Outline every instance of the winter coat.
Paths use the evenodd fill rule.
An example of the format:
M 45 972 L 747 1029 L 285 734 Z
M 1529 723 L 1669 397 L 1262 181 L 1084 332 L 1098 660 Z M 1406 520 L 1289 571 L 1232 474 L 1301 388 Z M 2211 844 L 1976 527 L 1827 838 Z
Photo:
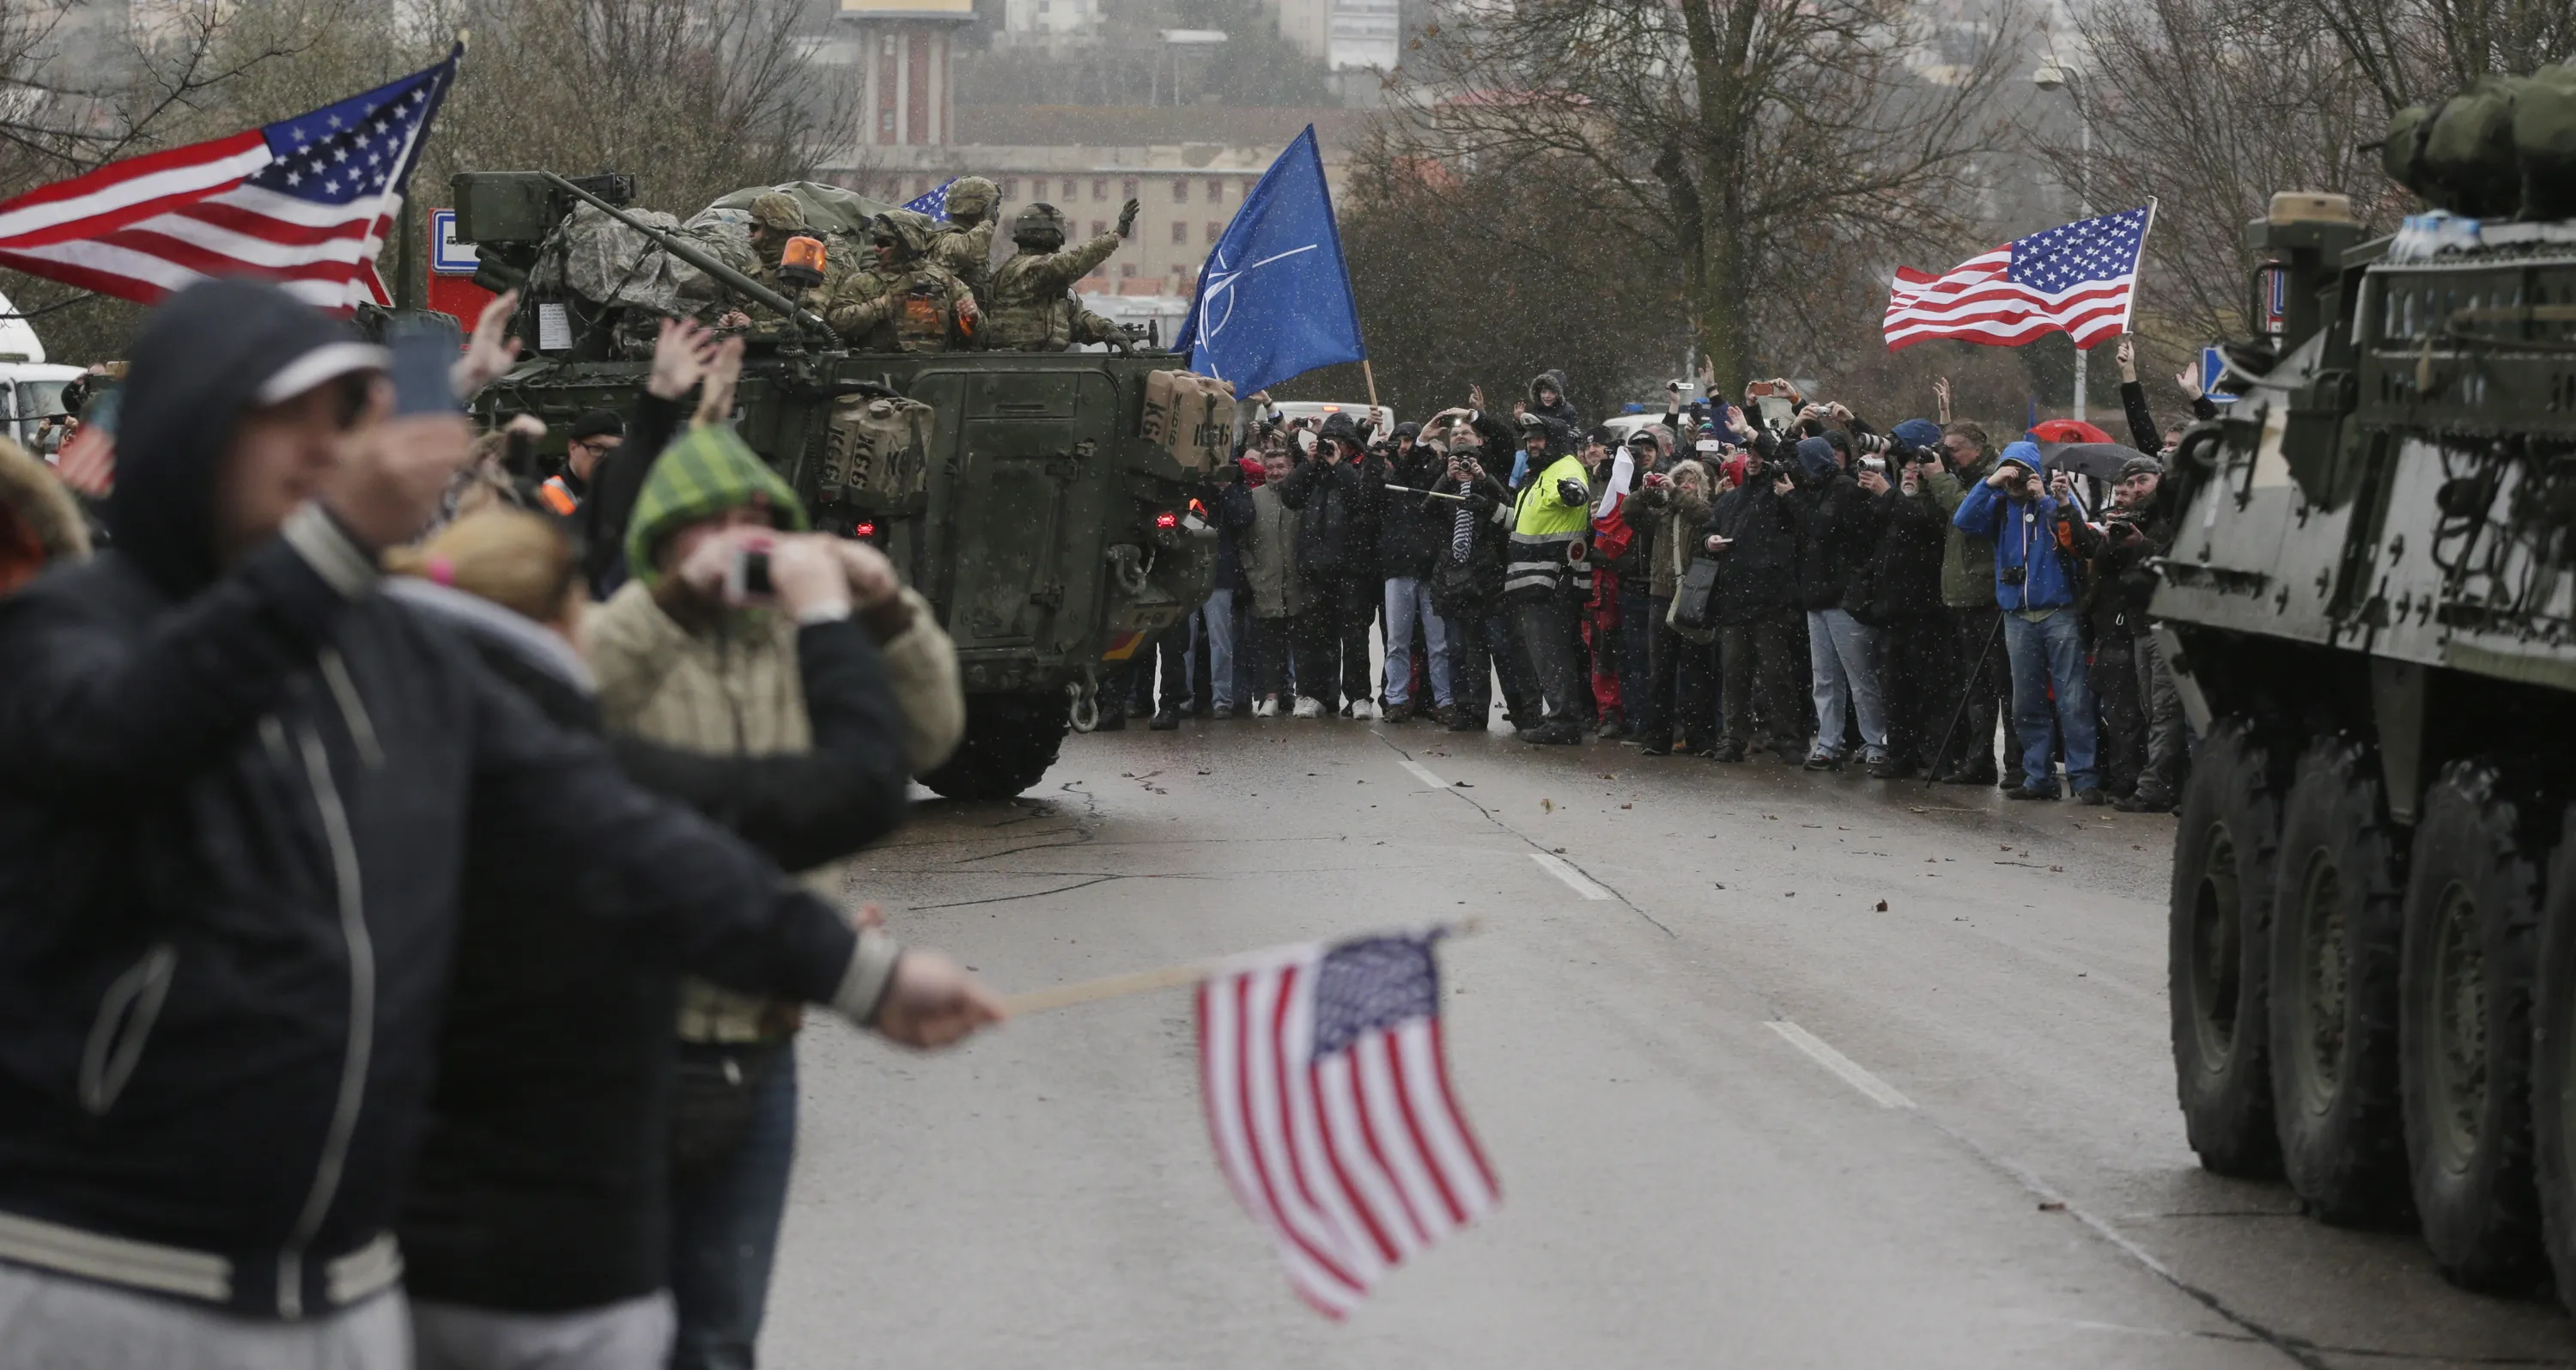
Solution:
M 463 880 L 461 853 L 653 963 L 718 975 L 740 988 L 869 1011 L 885 980 L 859 978 L 861 939 L 836 909 L 779 881 L 775 867 L 695 814 L 634 789 L 601 744 L 555 728 L 450 633 L 380 594 L 372 558 L 317 504 L 295 511 L 278 536 L 221 565 L 208 529 L 226 423 L 267 384 L 359 343 L 275 286 L 222 279 L 185 290 L 154 312 L 136 343 L 120 428 L 115 550 L 0 599 L 0 775 L 0 1232 L 0 1259 L 272 1320 L 319 1316 L 387 1289 L 402 1273 L 390 1229 L 429 1087 Z
M 91 549 L 87 528 L 76 501 L 44 462 L 13 443 L 0 438 L 0 596 L 35 578 L 49 563 L 85 558 Z
M 1707 524 L 1713 505 L 1675 483 L 1643 490 L 1635 497 L 1631 520 L 1640 526 L 1641 537 L 1648 528 L 1653 533 L 1653 550 L 1650 555 L 1649 595 L 1655 598 L 1670 599 L 1682 574 L 1705 552 L 1703 525 Z
M 1773 488 L 1776 466 L 1754 475 L 1716 500 L 1701 535 L 1714 535 L 1734 539 L 1723 554 L 1718 590 L 1716 622 L 1725 625 L 1747 624 L 1802 607 L 1797 592 L 1798 532 L 1785 500 Z
M 626 536 L 646 474 L 677 432 L 686 414 L 682 401 L 660 399 L 639 386 L 623 443 L 603 455 L 591 478 L 589 492 L 568 522 L 577 531 L 583 552 L 585 579 L 595 599 L 607 599 L 627 579 Z
M 1277 488 L 1282 503 L 1300 514 L 1298 553 L 1301 574 L 1310 581 L 1347 578 L 1358 579 L 1375 573 L 1365 545 L 1366 499 L 1360 465 L 1351 462 L 1329 463 L 1317 457 L 1301 463 Z
M 1991 476 L 1997 464 L 1995 456 L 1984 453 L 1968 471 L 1955 473 L 1946 468 L 1930 478 L 1930 495 L 1945 517 L 1954 520 L 1945 545 L 1941 581 L 1942 604 L 1951 609 L 1980 608 L 1992 598 L 1995 582 L 1995 546 L 1993 538 L 1977 534 L 1958 526 L 1954 518 L 1968 490 Z
M 1377 543 L 1380 573 L 1387 578 L 1420 579 L 1430 575 L 1436 558 L 1448 545 L 1454 503 L 1383 487 L 1385 479 L 1411 490 L 1430 489 L 1447 474 L 1445 455 L 1419 445 L 1408 455 L 1388 461 L 1376 492 L 1381 497 Z
M 1447 511 L 1447 518 L 1429 579 L 1434 609 L 1443 616 L 1464 623 L 1480 620 L 1501 609 L 1513 505 L 1512 493 L 1489 473 L 1464 486 L 1444 475 L 1432 488 L 1447 493 L 1465 493 L 1466 502 L 1433 501 Z M 1454 554 L 1457 518 L 1460 511 L 1467 513 L 1469 540 L 1463 561 Z
M 1215 511 L 1219 537 L 1217 568 L 1213 588 L 1241 595 L 1248 592 L 1248 553 L 1244 544 L 1254 519 L 1253 486 L 1239 478 L 1231 483 L 1218 487 L 1215 500 Z
M 679 976 L 637 958 L 605 928 L 519 895 L 505 872 L 479 859 L 469 864 L 435 1084 L 398 1229 L 412 1297 L 490 1309 L 542 1313 L 594 1307 L 648 1295 L 667 1285 L 669 1096 Z M 691 806 L 791 871 L 843 856 L 900 825 L 908 805 L 901 709 L 870 630 L 854 618 L 800 628 L 795 653 L 816 747 L 809 753 L 743 757 L 682 750 L 626 736 L 609 742 L 623 771 L 641 787 Z M 491 602 L 422 580 L 394 579 L 385 591 L 463 638 L 491 670 L 565 730 L 600 733 L 591 672 L 555 634 Z
M 1249 613 L 1255 618 L 1277 620 L 1303 614 L 1309 597 L 1300 557 L 1301 521 L 1297 512 L 1285 502 L 1279 485 L 1274 482 L 1248 492 L 1248 503 L 1252 512 L 1244 534 L 1244 573 L 1251 600 Z
M 1992 589 L 1998 606 L 2009 611 L 2033 611 L 2075 606 L 2078 595 L 2070 567 L 2056 540 L 2056 501 L 2044 496 L 2038 500 L 2008 499 L 1981 481 L 1968 490 L 1952 520 L 1955 526 L 1994 540 L 1996 576 Z M 2024 572 L 2018 584 L 2007 581 L 2006 573 L 2017 568 Z
M 1565 372 L 1552 369 L 1543 372 L 1532 379 L 1527 388 L 1526 401 L 1528 411 L 1542 416 L 1563 429 L 1570 439 L 1578 438 L 1588 430 L 1582 412 L 1572 405 Z M 1543 381 L 1556 390 L 1559 399 L 1549 404 L 1542 404 L 1538 397 L 1538 388 Z
M 1934 613 L 1941 609 L 1941 570 L 1951 526 L 1927 491 L 1908 496 L 1895 484 L 1888 491 L 1870 498 L 1881 529 L 1875 549 L 1856 574 L 1845 606 L 1863 623 L 1881 625 Z
M 2146 634 L 2149 624 L 2147 609 L 2160 578 L 2151 564 L 2170 542 L 2170 530 L 2148 509 L 2135 518 L 2107 520 L 2099 530 L 2062 508 L 2056 514 L 2076 555 L 2086 562 L 2081 604 L 2095 641 L 2123 641 Z
M 1883 515 L 1849 475 L 1838 472 L 1826 477 L 1802 470 L 1785 502 L 1798 531 L 1797 591 L 1800 607 L 1812 612 L 1842 607 L 1857 577 L 1875 553 Z

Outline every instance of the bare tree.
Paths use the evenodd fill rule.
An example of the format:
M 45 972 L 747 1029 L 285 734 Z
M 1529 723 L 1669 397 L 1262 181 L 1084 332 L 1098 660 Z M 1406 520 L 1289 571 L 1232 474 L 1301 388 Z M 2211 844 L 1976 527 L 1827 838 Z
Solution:
M 1722 377 L 1746 376 L 1760 359 L 1778 367 L 1848 358 L 1857 339 L 1852 320 L 1874 318 L 1892 261 L 1966 244 L 1976 205 L 1968 168 L 2006 140 L 1999 98 L 2020 31 L 2006 10 L 1939 27 L 1901 0 L 1689 0 L 1643 5 L 1626 0 L 1560 0 L 1549 4 L 1460 6 L 1448 27 L 1428 27 L 1397 85 L 1409 116 L 1399 130 L 1422 155 L 1506 166 L 1551 157 L 1587 163 L 1601 183 L 1599 213 L 1561 230 L 1680 260 L 1694 337 Z

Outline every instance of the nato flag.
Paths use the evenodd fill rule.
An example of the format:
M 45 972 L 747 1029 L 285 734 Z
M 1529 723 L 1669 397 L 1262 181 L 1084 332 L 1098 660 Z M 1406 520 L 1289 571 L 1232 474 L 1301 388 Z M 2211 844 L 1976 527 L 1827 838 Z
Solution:
M 1317 367 L 1365 358 L 1356 307 L 1311 124 L 1280 156 L 1246 198 L 1203 267 L 1191 309 L 1174 350 L 1188 353 L 1191 371 L 1231 382 L 1244 397 Z

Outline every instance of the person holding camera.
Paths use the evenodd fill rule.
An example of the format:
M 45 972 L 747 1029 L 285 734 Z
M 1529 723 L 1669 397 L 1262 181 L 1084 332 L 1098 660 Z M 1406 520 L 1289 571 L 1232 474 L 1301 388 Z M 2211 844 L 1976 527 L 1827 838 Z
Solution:
M 2009 793 L 2016 799 L 2055 800 L 2060 794 L 2050 772 L 2053 744 L 2062 738 L 2068 781 L 2079 804 L 2106 804 L 2095 767 L 2097 734 L 2071 553 L 2062 545 L 2057 510 L 2068 494 L 2062 477 L 2052 491 L 2036 444 L 2020 440 L 2006 447 L 1994 474 L 1967 491 L 1952 519 L 1954 526 L 1995 540 L 1995 598 L 2003 616 L 2003 633 L 2012 682 L 2013 710 L 2023 751 L 2023 782 Z
M 1752 445 L 1742 456 L 1738 483 L 1717 498 L 1701 534 L 1704 551 L 1720 559 L 1714 616 L 1718 627 L 1723 733 L 1714 760 L 1739 763 L 1746 758 L 1758 720 L 1773 754 L 1784 763 L 1797 764 L 1804 754 L 1806 705 L 1799 697 L 1798 669 L 1806 651 L 1797 592 L 1798 528 L 1786 505 L 1787 484 L 1770 460 L 1778 444 L 1772 432 L 1739 427 Z
M 1364 438 L 1350 414 L 1335 412 L 1315 434 L 1314 454 L 1277 486 L 1279 499 L 1299 516 L 1298 562 L 1310 603 L 1303 619 L 1304 633 L 1296 651 L 1297 716 L 1367 718 L 1371 711 L 1369 632 L 1381 597 L 1371 526 L 1375 506 L 1364 485 Z
M 2170 675 L 2150 636 L 2147 609 L 2158 579 L 2150 564 L 2171 539 L 2156 506 L 2163 465 L 2155 456 L 2140 455 L 2125 462 L 2113 491 L 2113 503 L 2098 526 L 2082 520 L 2079 512 L 2061 503 L 2057 516 L 2066 542 L 2089 563 L 2084 608 L 2094 644 L 2092 679 L 2101 704 L 2101 763 L 2105 788 L 2123 812 L 2164 812 L 2174 807 L 2182 750 L 2179 701 Z
M 600 719 L 608 732 L 723 756 L 811 751 L 814 734 L 801 689 L 798 615 L 779 607 L 771 564 L 759 551 L 765 538 L 807 531 L 807 516 L 792 488 L 727 427 L 702 421 L 661 453 L 640 489 L 627 539 L 627 563 L 635 578 L 582 621 L 582 650 L 596 677 Z M 702 1086 L 705 1107 L 744 1114 L 731 1145 L 672 1177 L 671 1280 L 678 1318 L 674 1365 L 745 1364 L 757 1333 L 791 1166 L 796 1110 L 794 1039 L 802 1020 L 794 1005 L 691 980 L 683 982 L 678 1028 L 683 1114 L 692 1111 L 691 1080 Z M 903 764 L 915 776 L 944 762 L 964 734 L 964 704 L 953 648 L 926 599 L 907 588 L 856 600 L 852 612 L 875 632 L 889 678 L 903 682 Z M 714 375 L 705 416 L 731 379 Z
M 1940 576 L 1950 522 L 1932 498 L 1929 481 L 1938 468 L 1938 427 L 1928 420 L 1910 419 L 1895 425 L 1887 440 L 1884 457 L 1863 457 L 1856 483 L 1870 497 L 1883 525 L 1876 545 L 1854 582 L 1845 604 L 1856 619 L 1876 630 L 1876 661 L 1888 738 L 1887 756 L 1870 772 L 1877 779 L 1909 778 L 1930 766 L 1950 701 L 1941 689 L 1920 686 L 1948 679 L 1952 649 L 1940 596 Z
M 1428 581 L 1434 610 L 1446 620 L 1454 703 L 1450 731 L 1484 731 L 1488 726 L 1497 676 L 1513 726 L 1532 729 L 1543 710 L 1527 667 L 1516 620 L 1503 598 L 1513 492 L 1483 464 L 1487 455 L 1511 451 L 1508 432 L 1496 421 L 1466 409 L 1452 409 L 1433 418 L 1433 429 L 1448 423 L 1448 448 L 1441 477 L 1429 488 L 1464 498 L 1438 502 L 1446 508 Z
M 1951 634 L 1953 668 L 1945 679 L 1947 697 L 1965 700 L 1949 746 L 1937 760 L 1931 776 L 1940 783 L 2018 787 L 2022 782 L 2009 760 L 2021 750 L 2009 703 L 2009 672 L 1991 648 L 2001 633 L 1995 587 L 1994 539 L 1968 531 L 1951 523 L 1941 566 L 1941 601 Z M 1953 519 L 1967 492 L 1993 474 L 1996 462 L 1985 431 L 1974 423 L 1950 420 L 1950 393 L 1946 378 L 1936 381 L 1935 394 L 1942 420 L 1940 447 L 1942 466 L 1929 475 L 1929 493 L 1945 519 Z M 2004 735 L 2006 764 L 1999 769 L 1994 755 L 1999 714 Z

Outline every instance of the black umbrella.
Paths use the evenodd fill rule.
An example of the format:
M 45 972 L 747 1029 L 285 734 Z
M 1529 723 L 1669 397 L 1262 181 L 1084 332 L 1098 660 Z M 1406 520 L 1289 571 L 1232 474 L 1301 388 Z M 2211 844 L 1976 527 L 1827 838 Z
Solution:
M 2117 482 L 2124 464 L 2142 454 L 2135 449 L 2115 443 L 2039 443 L 2046 467 L 2050 471 L 2062 470 L 2107 482 Z

